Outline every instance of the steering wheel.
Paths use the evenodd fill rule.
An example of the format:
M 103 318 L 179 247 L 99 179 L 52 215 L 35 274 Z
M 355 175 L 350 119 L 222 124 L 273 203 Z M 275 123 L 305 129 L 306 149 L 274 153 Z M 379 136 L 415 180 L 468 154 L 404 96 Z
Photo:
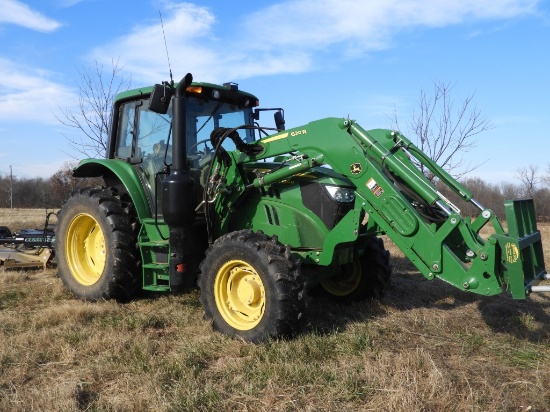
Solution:
M 209 138 L 198 141 L 189 148 L 187 155 L 189 160 L 191 160 L 195 167 L 202 168 L 203 166 L 211 161 L 212 154 L 213 150 L 206 144 L 210 142 Z M 204 150 L 198 150 L 198 146 L 205 143 Z
M 198 154 L 198 151 L 196 150 L 200 144 L 211 142 L 209 138 L 206 139 L 204 139 L 197 142 L 190 147 L 189 152 L 191 154 Z

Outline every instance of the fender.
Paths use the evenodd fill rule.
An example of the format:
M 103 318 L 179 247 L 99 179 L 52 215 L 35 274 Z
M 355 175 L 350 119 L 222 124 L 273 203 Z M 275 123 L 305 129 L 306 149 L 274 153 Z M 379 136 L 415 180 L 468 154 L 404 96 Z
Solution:
M 114 175 L 130 196 L 137 212 L 140 222 L 144 219 L 152 216 L 142 187 L 138 176 L 132 165 L 122 160 L 108 159 L 83 159 L 73 172 L 73 177 L 98 177 L 102 176 L 107 182 L 108 176 L 112 179 Z M 107 183 L 111 186 L 115 186 L 113 183 Z

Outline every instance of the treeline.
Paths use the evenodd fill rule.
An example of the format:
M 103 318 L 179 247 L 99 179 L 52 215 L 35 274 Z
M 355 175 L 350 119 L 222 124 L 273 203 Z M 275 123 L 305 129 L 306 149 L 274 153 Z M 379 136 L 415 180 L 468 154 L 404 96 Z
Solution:
M 73 191 L 78 188 L 98 183 L 97 179 L 84 179 L 72 177 L 72 170 L 75 165 L 67 164 L 48 178 L 37 177 L 33 178 L 20 178 L 5 174 L 0 176 L 0 208 L 34 208 L 55 209 L 60 207 Z
M 49 178 L 12 178 L 8 175 L 0 176 L 0 208 L 36 208 L 53 209 L 60 208 L 73 191 L 78 188 L 101 183 L 99 179 L 84 179 L 72 177 L 73 164 L 67 164 Z M 464 179 L 460 182 L 472 192 L 476 200 L 484 206 L 493 210 L 500 218 L 505 219 L 504 204 L 505 200 L 528 198 L 534 198 L 537 221 L 550 221 L 550 174 L 540 175 L 535 167 L 531 166 L 517 171 L 517 183 L 508 182 L 497 184 L 488 183 L 479 178 L 470 178 Z M 444 188 L 440 188 L 442 193 L 461 209 L 462 215 L 469 216 L 477 216 L 480 212 L 473 204 L 464 202 L 453 193 Z
M 527 187 L 523 182 L 516 184 L 512 183 L 508 183 L 493 184 L 485 182 L 481 179 L 476 177 L 461 180 L 461 182 L 467 189 L 471 191 L 475 199 L 482 205 L 493 210 L 499 218 L 505 220 L 505 213 L 504 204 L 506 200 L 533 198 L 538 221 L 550 221 L 550 186 L 543 186 Z M 459 207 L 463 216 L 479 216 L 480 210 L 470 202 L 466 202 L 460 199 L 457 195 L 445 188 L 440 188 L 441 192 L 451 200 L 455 205 Z

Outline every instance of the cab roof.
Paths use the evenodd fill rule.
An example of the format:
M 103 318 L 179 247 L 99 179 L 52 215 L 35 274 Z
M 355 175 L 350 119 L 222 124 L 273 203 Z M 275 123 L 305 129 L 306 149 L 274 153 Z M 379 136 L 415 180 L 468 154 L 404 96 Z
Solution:
M 222 85 L 203 82 L 192 82 L 190 86 L 186 90 L 186 95 L 191 96 L 202 97 L 209 100 L 217 100 L 226 101 L 240 105 L 243 101 L 248 100 L 250 103 L 245 106 L 256 106 L 260 103 L 257 97 L 247 92 L 238 89 L 238 85 L 234 83 L 226 83 Z M 118 102 L 122 100 L 132 100 L 138 97 L 149 97 L 152 91 L 154 86 L 148 86 L 129 90 L 120 93 L 115 96 L 115 102 Z M 214 96 L 214 91 L 218 92 L 217 96 Z M 173 88 L 177 87 L 178 83 L 175 83 Z

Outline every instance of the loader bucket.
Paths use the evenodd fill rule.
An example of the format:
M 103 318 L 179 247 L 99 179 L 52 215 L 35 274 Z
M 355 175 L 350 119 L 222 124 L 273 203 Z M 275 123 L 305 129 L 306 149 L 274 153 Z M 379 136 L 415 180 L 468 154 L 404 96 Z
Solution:
M 541 281 L 549 277 L 545 269 L 543 252 L 540 232 L 537 228 L 533 199 L 505 201 L 505 214 L 508 226 L 508 236 L 498 237 L 502 252 L 502 261 L 508 274 L 508 286 L 514 299 L 525 299 L 530 292 L 545 291 L 545 287 L 537 286 Z

